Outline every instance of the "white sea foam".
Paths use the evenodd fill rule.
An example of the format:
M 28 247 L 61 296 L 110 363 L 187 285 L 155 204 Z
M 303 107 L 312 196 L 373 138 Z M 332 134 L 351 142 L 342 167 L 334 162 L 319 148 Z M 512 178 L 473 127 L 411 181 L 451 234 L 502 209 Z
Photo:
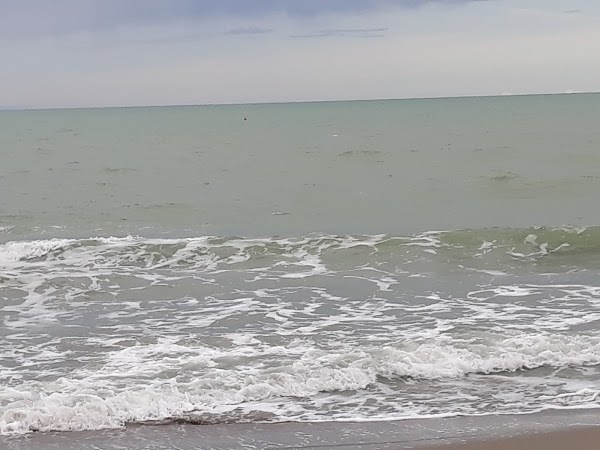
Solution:
M 184 345 L 172 339 L 161 339 L 157 344 L 134 346 L 111 352 L 100 367 L 86 367 L 53 382 L 28 382 L 3 390 L 0 394 L 0 431 L 4 434 L 54 430 L 82 430 L 118 427 L 125 423 L 182 417 L 190 413 L 210 413 L 231 411 L 253 402 L 260 402 L 275 415 L 285 413 L 277 404 L 287 397 L 309 400 L 320 393 L 351 392 L 378 385 L 378 377 L 431 380 L 462 377 L 467 374 L 498 373 L 545 366 L 557 367 L 600 364 L 600 338 L 590 336 L 518 335 L 493 342 L 458 346 L 450 343 L 433 342 L 375 349 L 349 349 L 342 353 L 322 350 L 303 342 L 289 348 L 265 345 L 251 337 L 234 336 L 235 348 L 224 349 Z M 560 395 L 542 406 L 557 406 L 596 402 L 597 391 L 582 390 Z M 184 370 L 192 372 L 180 379 L 165 377 L 166 372 Z M 272 361 L 266 367 L 259 361 Z
M 225 238 L 149 239 L 132 236 L 122 238 L 58 239 L 0 244 L 0 318 L 7 333 L 0 337 L 2 348 L 11 349 L 0 356 L 0 377 L 11 381 L 0 393 L 0 433 L 23 433 L 35 430 L 81 430 L 121 426 L 128 422 L 210 416 L 212 420 L 325 420 L 406 418 L 442 414 L 486 414 L 490 412 L 519 412 L 558 407 L 595 407 L 598 403 L 596 365 L 600 364 L 600 338 L 594 324 L 600 320 L 600 291 L 590 274 L 557 264 L 554 273 L 543 273 L 535 267 L 580 244 L 564 242 L 535 229 L 526 239 L 496 234 L 474 238 L 435 232 L 403 237 L 375 236 L 307 236 L 300 238 Z M 533 384 L 531 371 L 541 372 Z
M 37 241 L 13 242 L 9 242 L 0 246 L 0 264 L 4 265 L 21 261 L 45 256 L 53 251 L 63 248 L 76 241 L 75 240 L 61 239 L 51 239 L 53 240 Z

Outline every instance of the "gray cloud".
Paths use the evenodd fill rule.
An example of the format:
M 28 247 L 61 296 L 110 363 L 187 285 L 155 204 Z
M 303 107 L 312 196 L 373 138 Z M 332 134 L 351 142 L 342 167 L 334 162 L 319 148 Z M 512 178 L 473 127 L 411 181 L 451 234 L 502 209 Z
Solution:
M 358 37 L 362 38 L 383 37 L 385 32 L 390 29 L 387 27 L 383 27 L 381 28 L 373 28 L 351 29 L 328 29 L 316 31 L 317 32 L 299 34 L 289 35 L 293 38 L 315 38 L 338 37 Z
M 417 8 L 431 3 L 446 4 L 462 4 L 481 0 L 126 0 L 55 0 L 51 1 L 35 0 L 0 0 L 0 35 L 11 37 L 28 37 L 44 35 L 63 34 L 80 31 L 96 31 L 134 25 L 154 25 L 168 23 L 175 21 L 193 21 L 202 23 L 218 16 L 252 19 L 272 14 L 281 14 L 298 18 L 308 18 L 324 14 L 343 13 L 362 13 L 390 7 L 397 8 Z
M 269 28 L 264 28 L 253 26 L 248 27 L 241 27 L 228 30 L 223 34 L 230 35 L 257 35 L 268 34 L 273 33 L 274 30 Z

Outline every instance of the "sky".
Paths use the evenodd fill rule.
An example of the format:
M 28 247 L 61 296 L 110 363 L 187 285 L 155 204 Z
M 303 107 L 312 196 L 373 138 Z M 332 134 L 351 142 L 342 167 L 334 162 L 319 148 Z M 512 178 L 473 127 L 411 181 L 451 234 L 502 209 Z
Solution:
M 0 0 L 0 108 L 32 108 L 281 102 L 389 98 L 408 98 L 600 91 L 600 2 L 596 0 Z

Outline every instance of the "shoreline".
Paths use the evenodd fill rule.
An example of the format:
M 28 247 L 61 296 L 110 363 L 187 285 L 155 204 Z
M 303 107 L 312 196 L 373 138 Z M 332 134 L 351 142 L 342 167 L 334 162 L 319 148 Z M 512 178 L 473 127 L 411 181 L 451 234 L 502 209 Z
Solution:
M 600 409 L 584 410 L 562 410 L 523 415 L 469 416 L 376 422 L 309 422 L 259 423 L 207 425 L 179 424 L 155 425 L 130 425 L 122 429 L 79 432 L 52 432 L 0 437 L 0 449 L 17 450 L 56 448 L 64 449 L 97 448 L 107 449 L 126 448 L 130 449 L 161 448 L 195 449 L 199 448 L 222 449 L 247 448 L 276 449 L 369 449 L 466 450 L 552 449 L 587 450 L 596 449 L 600 440 Z

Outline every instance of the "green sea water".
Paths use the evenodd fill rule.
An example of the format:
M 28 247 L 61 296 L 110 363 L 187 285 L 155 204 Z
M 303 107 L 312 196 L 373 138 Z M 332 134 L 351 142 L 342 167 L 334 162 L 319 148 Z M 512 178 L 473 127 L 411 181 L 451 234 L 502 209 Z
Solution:
M 218 106 L 12 111 L 0 112 L 0 227 L 12 227 L 11 237 L 68 236 L 144 233 L 148 235 L 297 235 L 309 232 L 348 233 L 399 233 L 446 229 L 600 224 L 600 208 L 596 208 L 600 182 L 600 129 L 597 125 L 600 94 L 569 95 Z
M 17 111 L 0 112 L 0 435 L 17 435 L 14 445 L 28 444 L 20 435 L 41 431 L 90 431 L 142 423 L 302 422 L 392 420 L 600 408 L 600 127 L 600 94 L 258 105 Z

